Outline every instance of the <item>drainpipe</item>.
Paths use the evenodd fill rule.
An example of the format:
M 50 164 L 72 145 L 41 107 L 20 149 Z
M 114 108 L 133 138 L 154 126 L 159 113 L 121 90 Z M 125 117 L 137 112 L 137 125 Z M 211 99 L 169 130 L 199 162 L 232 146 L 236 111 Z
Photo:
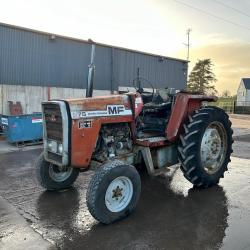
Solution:
M 49 87 L 47 87 L 47 98 L 49 102 L 51 99 L 51 88 Z

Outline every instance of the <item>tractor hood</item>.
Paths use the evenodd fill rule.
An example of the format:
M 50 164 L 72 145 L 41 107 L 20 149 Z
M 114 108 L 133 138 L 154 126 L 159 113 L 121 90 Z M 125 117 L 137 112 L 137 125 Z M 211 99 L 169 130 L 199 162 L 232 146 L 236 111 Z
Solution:
M 119 116 L 123 116 L 132 115 L 131 99 L 135 101 L 134 102 L 137 106 L 137 103 L 142 103 L 141 97 L 134 93 L 127 93 L 129 94 L 119 95 L 101 96 L 89 98 L 74 99 L 70 99 L 64 100 L 68 103 L 70 110 L 72 120 L 73 119 L 100 117 Z

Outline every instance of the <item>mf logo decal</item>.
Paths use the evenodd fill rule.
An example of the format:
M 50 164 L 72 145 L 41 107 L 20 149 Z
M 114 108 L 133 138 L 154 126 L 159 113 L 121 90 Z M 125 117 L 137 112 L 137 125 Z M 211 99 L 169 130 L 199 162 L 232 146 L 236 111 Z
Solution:
M 118 115 L 125 112 L 125 108 L 124 105 L 108 105 L 107 107 L 107 111 L 109 115 Z
M 132 111 L 129 109 L 125 109 L 125 106 L 123 105 L 107 105 L 107 109 L 105 110 L 84 111 L 72 111 L 71 113 L 72 119 L 77 119 L 87 117 L 85 118 L 92 117 L 100 117 L 115 116 L 132 115 Z

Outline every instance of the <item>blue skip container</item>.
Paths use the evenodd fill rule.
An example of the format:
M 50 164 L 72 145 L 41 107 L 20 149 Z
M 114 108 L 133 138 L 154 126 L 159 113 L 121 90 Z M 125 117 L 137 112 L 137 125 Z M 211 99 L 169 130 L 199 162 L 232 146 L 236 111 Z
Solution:
M 2 115 L 0 117 L 0 124 L 3 130 L 3 133 L 9 143 L 14 143 L 29 141 L 33 141 L 42 139 L 43 135 L 42 113 L 33 113 L 35 114 L 30 114 L 14 116 Z

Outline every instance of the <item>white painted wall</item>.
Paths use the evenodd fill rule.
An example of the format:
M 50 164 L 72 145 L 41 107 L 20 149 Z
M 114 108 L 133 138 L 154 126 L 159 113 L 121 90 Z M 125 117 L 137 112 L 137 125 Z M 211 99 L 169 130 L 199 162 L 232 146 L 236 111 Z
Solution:
M 248 89 L 247 91 L 244 85 L 242 79 L 241 81 L 238 88 L 237 93 L 237 106 L 241 106 L 245 105 L 247 101 L 250 101 L 250 92 Z
M 85 97 L 86 89 L 61 88 L 51 87 L 52 88 L 46 87 L 31 86 L 9 85 L 0 85 L 0 114 L 9 115 L 9 108 L 8 101 L 12 101 L 15 102 L 20 101 L 22 105 L 24 115 L 25 114 L 29 114 L 35 112 L 41 112 L 41 102 L 48 101 L 49 93 L 50 91 L 50 99 L 57 99 L 78 98 Z M 109 95 L 111 91 L 103 90 L 94 90 L 93 96 Z
M 250 102 L 250 90 L 246 90 L 246 102 L 248 102 Z M 248 106 L 250 106 L 250 104 L 248 103 Z

